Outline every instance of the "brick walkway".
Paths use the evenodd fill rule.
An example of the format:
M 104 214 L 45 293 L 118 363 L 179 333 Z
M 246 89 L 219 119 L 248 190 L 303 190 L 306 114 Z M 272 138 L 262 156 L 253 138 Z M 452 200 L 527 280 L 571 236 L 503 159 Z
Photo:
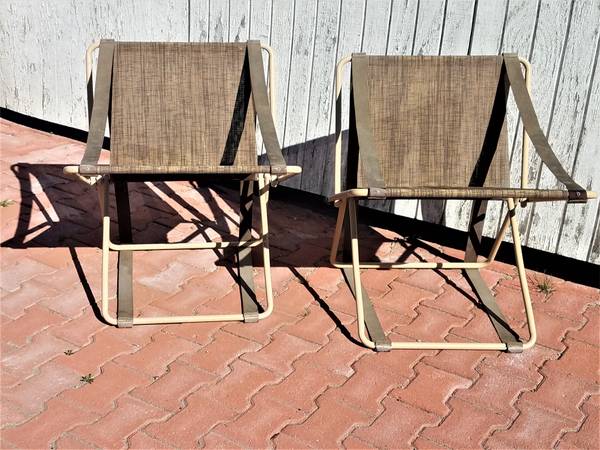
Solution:
M 61 164 L 79 162 L 83 145 L 1 120 L 1 199 L 15 202 L 2 208 L 1 340 L 2 344 L 2 448 L 188 448 L 192 447 L 247 448 L 475 448 L 599 448 L 599 291 L 535 273 L 529 273 L 540 338 L 534 350 L 516 356 L 493 352 L 405 351 L 377 354 L 357 345 L 353 300 L 338 271 L 326 264 L 334 219 L 276 199 L 270 203 L 276 313 L 258 324 L 189 324 L 118 329 L 104 325 L 97 317 L 100 269 L 98 204 L 94 192 L 63 177 Z M 370 271 L 363 277 L 387 330 L 400 339 L 494 340 L 493 328 L 476 305 L 460 272 Z M 239 310 L 239 293 L 228 270 L 232 263 L 207 250 L 135 254 L 136 314 L 145 315 Z M 138 240 L 177 240 L 236 233 L 236 192 L 228 189 L 194 189 L 188 182 L 136 186 L 131 197 Z M 515 328 L 526 334 L 514 270 L 498 262 L 483 272 Z M 384 259 L 406 252 L 408 242 L 390 231 L 362 228 L 369 249 Z M 440 246 L 422 244 L 411 257 L 439 258 Z M 551 293 L 537 292 L 536 286 L 545 282 Z M 392 244 L 381 245 L 382 237 L 396 238 Z

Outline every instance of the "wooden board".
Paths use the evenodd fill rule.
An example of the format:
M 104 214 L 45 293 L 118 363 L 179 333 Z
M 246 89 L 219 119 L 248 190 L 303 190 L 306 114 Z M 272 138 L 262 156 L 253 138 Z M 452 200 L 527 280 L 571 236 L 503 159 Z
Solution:
M 304 174 L 289 181 L 288 186 L 327 196 L 333 193 L 334 69 L 339 58 L 357 51 L 382 54 L 494 54 L 513 51 L 531 60 L 533 67 L 533 99 L 542 126 L 560 158 L 580 183 L 600 191 L 598 170 L 600 131 L 600 99 L 597 63 L 600 28 L 600 2 L 593 0 L 170 0 L 94 1 L 6 0 L 0 3 L 0 39 L 0 100 L 5 108 L 81 129 L 87 129 L 83 55 L 88 44 L 101 37 L 129 40 L 216 42 L 257 39 L 272 46 L 276 53 L 276 126 L 288 163 L 304 165 Z M 519 211 L 520 227 L 528 246 L 595 263 L 600 263 L 599 210 L 597 200 L 586 205 L 540 204 Z M 458 201 L 436 202 L 400 201 L 370 204 L 409 217 L 438 222 L 464 230 L 471 202 Z M 512 99 L 509 103 L 509 149 L 511 157 L 511 179 L 514 186 L 520 183 L 521 151 L 521 129 Z M 553 187 L 557 184 L 531 148 L 528 179 L 530 186 Z M 499 202 L 490 202 L 484 234 L 495 235 L 504 211 Z M 342 119 L 347 130 L 348 100 L 348 71 L 343 78 Z M 257 146 L 262 154 L 260 135 Z

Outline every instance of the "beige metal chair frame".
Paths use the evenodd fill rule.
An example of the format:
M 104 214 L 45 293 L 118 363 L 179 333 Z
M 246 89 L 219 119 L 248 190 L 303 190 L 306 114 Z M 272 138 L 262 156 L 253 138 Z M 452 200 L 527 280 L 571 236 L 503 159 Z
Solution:
M 360 261 L 357 221 L 357 203 L 360 198 L 367 198 L 369 193 L 367 188 L 352 189 L 342 192 L 341 183 L 342 133 L 341 97 L 343 70 L 352 60 L 352 56 L 346 56 L 339 61 L 336 68 L 335 86 L 336 98 L 336 125 L 334 194 L 330 199 L 339 210 L 330 255 L 330 261 L 333 266 L 345 270 L 351 270 L 352 275 L 348 280 L 355 296 L 359 337 L 366 347 L 384 352 L 391 349 L 430 349 L 479 350 L 496 350 L 517 352 L 531 348 L 535 345 L 537 337 L 535 322 L 523 259 L 520 237 L 516 215 L 516 203 L 525 206 L 526 199 L 511 198 L 506 199 L 507 213 L 489 254 L 483 261 L 476 256 L 473 261 L 457 262 L 406 262 L 402 263 L 364 262 Z M 502 342 L 474 343 L 438 342 L 390 342 L 382 333 L 381 327 L 370 301 L 365 298 L 360 275 L 362 269 L 453 269 L 476 270 L 487 267 L 494 261 L 503 238 L 510 226 L 512 232 L 515 258 L 530 338 L 524 343 L 517 342 L 515 346 Z M 351 262 L 339 261 L 337 257 L 347 213 L 349 222 Z M 524 190 L 527 186 L 529 151 L 529 137 L 523 127 L 522 145 L 521 186 Z M 526 59 L 518 58 L 524 70 L 527 90 L 531 90 L 531 65 Z M 594 198 L 596 194 L 589 192 L 587 198 Z M 374 324 L 370 330 L 369 323 Z M 375 339 L 373 334 L 379 335 Z
M 262 246 L 266 300 L 266 306 L 263 311 L 251 317 L 243 313 L 200 315 L 144 317 L 133 317 L 130 325 L 202 322 L 239 321 L 253 322 L 270 316 L 273 310 L 273 301 L 267 209 L 269 198 L 269 188 L 286 179 L 301 172 L 301 168 L 296 166 L 287 166 L 287 173 L 279 175 L 266 173 L 256 173 L 247 176 L 240 184 L 257 182 L 260 211 L 260 234 L 258 238 L 239 241 L 221 242 L 141 244 L 118 244 L 110 241 L 109 190 L 109 175 L 87 176 L 79 174 L 79 166 L 65 166 L 64 173 L 80 181 L 97 188 L 100 202 L 102 218 L 102 273 L 101 296 L 101 313 L 106 322 L 113 325 L 120 325 L 118 318 L 109 313 L 109 251 L 172 250 L 195 249 L 248 248 Z M 90 121 L 94 97 L 92 84 L 93 55 L 100 45 L 100 40 L 89 46 L 86 52 L 86 75 L 88 99 L 88 110 Z M 265 45 L 260 46 L 269 56 L 268 80 L 269 100 L 272 115 L 274 114 L 275 94 L 275 62 L 272 48 Z

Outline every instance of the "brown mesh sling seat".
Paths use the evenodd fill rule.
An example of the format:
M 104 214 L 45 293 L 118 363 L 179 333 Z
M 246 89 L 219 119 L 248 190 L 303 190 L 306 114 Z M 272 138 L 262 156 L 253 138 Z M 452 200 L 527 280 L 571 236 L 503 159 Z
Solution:
M 110 323 L 124 328 L 136 324 L 223 321 L 256 321 L 271 314 L 273 306 L 269 252 L 267 213 L 269 187 L 286 178 L 300 172 L 300 167 L 286 166 L 278 141 L 271 112 L 273 63 L 272 50 L 256 41 L 245 43 L 149 43 L 103 40 L 87 48 L 88 95 L 90 127 L 85 153 L 80 165 L 66 167 L 65 172 L 98 187 L 103 218 L 102 269 L 102 315 Z M 195 249 L 237 247 L 242 313 L 235 314 L 152 317 L 134 317 L 132 278 L 133 250 Z M 196 242 L 137 244 L 133 243 L 128 188 L 128 181 L 190 180 L 202 183 L 215 181 L 240 180 L 240 211 L 239 240 L 234 242 Z M 267 305 L 260 313 L 254 291 L 251 248 L 262 246 Z M 108 260 L 110 250 L 118 251 L 117 315 L 113 318 L 109 312 L 108 291 Z M 119 235 L 119 244 L 110 241 L 110 221 L 108 202 L 109 183 L 114 184 Z M 255 195 L 259 201 L 261 220 L 259 238 L 252 237 L 252 206 Z M 111 141 L 110 162 L 102 163 L 100 158 L 107 119 L 109 124 Z M 258 119 L 268 163 L 258 163 L 255 125 Z M 92 55 L 98 47 L 97 81 L 92 95 Z M 269 54 L 269 93 L 265 81 L 262 54 L 264 48 Z
M 339 209 L 331 253 L 331 263 L 345 272 L 346 278 L 356 300 L 359 335 L 365 345 L 380 351 L 395 349 L 479 349 L 518 352 L 533 346 L 536 340 L 536 330 L 523 262 L 515 205 L 536 201 L 553 201 L 584 202 L 596 195 L 576 184 L 558 161 L 540 127 L 529 94 L 530 67 L 528 62 L 511 54 L 495 56 L 372 56 L 354 54 L 338 62 L 336 77 L 337 106 L 341 105 L 341 79 L 344 66 L 351 62 L 349 127 L 345 187 L 341 182 L 341 113 L 336 114 L 335 193 L 331 199 Z M 483 343 L 416 342 L 391 342 L 384 333 L 373 306 L 361 284 L 360 270 L 373 268 L 442 269 L 463 269 L 499 336 L 501 342 Z M 420 198 L 439 199 L 474 199 L 464 262 L 364 262 L 360 260 L 357 230 L 356 206 L 359 199 L 416 199 Z M 493 261 L 509 225 L 512 231 L 516 260 L 530 336 L 524 343 L 511 328 L 478 271 Z M 510 87 L 523 123 L 522 175 L 520 187 L 510 187 L 506 121 L 506 106 Z M 488 199 L 506 201 L 508 211 L 489 255 L 479 259 L 481 236 Z M 528 141 L 533 144 L 542 161 L 563 185 L 564 189 L 527 189 Z M 343 258 L 338 261 L 338 251 L 342 240 Z

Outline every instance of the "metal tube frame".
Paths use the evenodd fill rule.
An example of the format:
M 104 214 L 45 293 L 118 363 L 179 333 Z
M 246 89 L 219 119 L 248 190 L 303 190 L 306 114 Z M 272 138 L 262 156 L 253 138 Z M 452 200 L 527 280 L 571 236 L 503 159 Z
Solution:
M 376 348 L 375 342 L 369 338 L 366 328 L 364 303 L 362 294 L 361 269 L 390 269 L 394 268 L 413 269 L 479 269 L 487 267 L 494 261 L 503 238 L 510 226 L 513 239 L 515 257 L 530 338 L 521 346 L 523 350 L 531 349 L 536 344 L 537 334 L 522 252 L 520 236 L 516 214 L 516 202 L 525 206 L 521 199 L 506 199 L 508 210 L 488 256 L 483 261 L 471 262 L 415 262 L 405 263 L 361 262 L 359 252 L 357 218 L 356 211 L 358 197 L 339 195 L 342 191 L 341 186 L 341 128 L 341 101 L 342 73 L 345 66 L 351 62 L 352 56 L 346 56 L 339 61 L 336 67 L 335 87 L 336 97 L 336 132 L 334 176 L 334 205 L 339 209 L 331 248 L 330 262 L 334 267 L 342 269 L 352 268 L 359 338 L 365 346 L 372 349 Z M 507 344 L 502 342 L 483 343 L 479 342 L 407 342 L 391 341 L 391 349 L 478 350 L 490 350 L 509 351 Z M 337 256 L 346 214 L 349 215 L 351 240 L 351 263 L 337 261 Z M 529 137 L 523 128 L 523 137 L 521 171 L 521 187 L 526 189 L 529 152 Z M 531 64 L 523 58 L 519 58 L 524 69 L 527 88 L 531 88 Z
M 101 313 L 103 317 L 109 324 L 117 325 L 117 319 L 109 313 L 109 281 L 108 277 L 109 267 L 109 254 L 111 250 L 135 250 L 200 249 L 209 249 L 231 247 L 249 247 L 262 246 L 266 297 L 266 307 L 263 312 L 258 314 L 258 320 L 263 319 L 271 315 L 273 308 L 272 279 L 271 274 L 268 221 L 267 212 L 269 188 L 269 184 L 265 182 L 265 176 L 258 176 L 260 214 L 260 238 L 248 241 L 234 242 L 183 243 L 161 244 L 130 244 L 121 245 L 113 243 L 110 239 L 110 218 L 108 205 L 109 181 L 106 176 L 97 184 L 102 216 L 102 273 L 101 296 Z M 198 315 L 148 317 L 150 318 L 133 317 L 133 325 L 148 324 L 160 324 L 198 322 L 245 321 L 243 313 L 235 313 L 233 314 Z
M 245 181 L 257 180 L 259 190 L 258 194 L 260 209 L 260 238 L 244 241 L 193 243 L 133 244 L 116 244 L 110 240 L 110 220 L 108 204 L 108 199 L 110 176 L 86 177 L 79 175 L 78 166 L 65 166 L 64 173 L 88 184 L 96 186 L 99 196 L 102 219 L 102 270 L 101 293 L 101 313 L 106 322 L 113 325 L 117 325 L 117 318 L 111 315 L 109 311 L 108 275 L 109 269 L 109 254 L 111 250 L 118 251 L 197 249 L 212 249 L 232 247 L 238 248 L 262 246 L 266 299 L 266 306 L 263 312 L 258 313 L 258 319 L 265 319 L 273 313 L 273 301 L 267 208 L 269 199 L 269 188 L 286 179 L 300 172 L 300 167 L 289 166 L 287 174 L 277 176 L 272 174 L 264 173 L 258 173 L 248 176 Z M 246 321 L 243 313 L 227 314 L 145 317 L 133 317 L 133 325 L 154 324 L 241 321 Z M 88 111 L 90 121 L 93 102 L 93 86 L 92 74 L 93 66 L 93 53 L 100 47 L 100 41 L 96 41 L 89 46 L 86 51 L 86 85 L 88 97 Z M 272 48 L 261 44 L 262 49 L 268 53 L 269 57 L 268 79 L 271 113 L 274 114 L 275 96 L 275 61 Z

